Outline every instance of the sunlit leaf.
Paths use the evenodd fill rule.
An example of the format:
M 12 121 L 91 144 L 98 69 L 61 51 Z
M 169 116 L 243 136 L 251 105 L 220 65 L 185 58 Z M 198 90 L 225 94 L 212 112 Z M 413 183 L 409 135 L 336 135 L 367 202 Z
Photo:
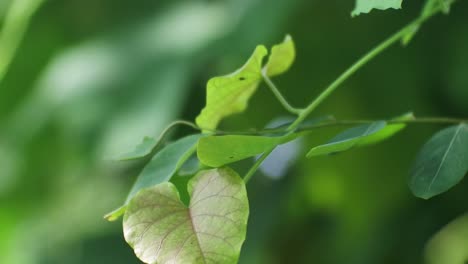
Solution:
M 236 135 L 216 136 L 210 136 L 200 139 L 198 144 L 197 153 L 198 157 L 203 164 L 212 167 L 218 167 L 250 157 L 260 154 L 273 148 L 278 145 L 283 144 L 296 138 L 300 135 L 298 134 L 293 134 L 279 137 L 255 136 Z
M 131 199 L 135 196 L 137 192 L 144 188 L 147 188 L 170 180 L 175 173 L 190 157 L 196 151 L 196 144 L 198 140 L 203 135 L 199 134 L 195 134 L 180 139 L 168 145 L 155 155 L 145 167 L 138 177 L 128 196 L 124 205 L 104 217 L 111 221 L 119 218 L 125 211 L 124 209 Z
M 461 124 L 459 125 L 450 127 L 436 133 L 423 147 L 419 153 L 414 164 L 409 185 L 414 195 L 421 198 L 427 199 L 446 191 L 463 179 L 468 170 L 468 124 Z
M 397 9 L 401 9 L 402 0 L 356 0 L 356 4 L 354 9 L 352 12 L 352 16 L 356 16 L 362 13 L 368 13 L 373 9 L 385 10 L 390 8 Z
M 272 50 L 267 63 L 264 68 L 267 75 L 271 77 L 274 76 L 279 75 L 285 72 L 290 68 L 293 63 L 295 59 L 295 48 L 294 43 L 291 36 L 287 35 L 282 43 L 273 46 Z
M 261 79 L 261 70 L 263 58 L 268 54 L 267 50 L 264 46 L 260 45 L 255 50 L 253 54 L 242 68 L 229 75 L 219 77 L 215 77 L 209 80 L 207 84 L 207 96 L 206 105 L 196 119 L 197 125 L 203 129 L 208 130 L 214 130 L 222 119 L 227 116 L 244 111 L 247 107 L 248 101 L 256 90 Z
M 148 137 L 144 137 L 143 141 L 139 144 L 137 145 L 133 151 L 120 155 L 113 159 L 118 160 L 122 160 L 120 161 L 136 159 L 144 157 L 150 154 L 151 152 L 157 144 L 157 142 L 154 138 Z
M 370 143 L 365 140 L 370 140 L 373 135 L 385 128 L 386 122 L 382 121 L 378 121 L 370 124 L 363 125 L 346 130 L 330 140 L 328 143 L 313 148 L 307 153 L 307 157 L 311 157 L 315 156 L 331 154 L 348 150 L 354 147 L 365 145 Z
M 245 239 L 249 208 L 246 190 L 244 183 L 237 173 L 227 167 L 199 172 L 188 184 L 188 191 L 191 199 L 188 208 L 179 198 L 179 193 L 173 184 L 168 182 L 140 191 L 131 201 L 125 214 L 123 225 L 125 239 L 133 248 L 139 259 L 146 263 L 170 264 L 187 263 L 237 263 L 241 247 Z

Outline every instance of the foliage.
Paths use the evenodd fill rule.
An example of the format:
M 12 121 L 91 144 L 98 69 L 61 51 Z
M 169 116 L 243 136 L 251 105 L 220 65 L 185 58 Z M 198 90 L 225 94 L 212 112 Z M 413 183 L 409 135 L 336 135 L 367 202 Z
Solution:
M 230 74 L 208 80 L 206 105 L 196 119 L 196 125 L 185 121 L 180 122 L 203 132 L 179 140 L 167 146 L 157 153 L 144 169 L 127 199 L 124 221 L 124 234 L 127 241 L 134 249 L 137 256 L 146 263 L 236 263 L 245 235 L 248 211 L 248 204 L 244 183 L 248 182 L 262 162 L 275 148 L 319 127 L 361 124 L 346 130 L 331 139 L 328 143 L 314 147 L 307 153 L 307 157 L 343 152 L 356 147 L 378 143 L 394 135 L 411 123 L 434 123 L 457 124 L 438 133 L 423 147 L 415 163 L 410 184 L 411 189 L 416 196 L 426 199 L 446 191 L 459 182 L 468 170 L 468 129 L 467 120 L 447 118 L 419 118 L 410 113 L 387 121 L 359 120 L 349 121 L 333 120 L 303 128 L 303 124 L 308 115 L 345 80 L 361 67 L 392 44 L 401 41 L 408 43 L 412 36 L 422 24 L 436 13 L 447 12 L 450 2 L 429 1 L 424 8 L 420 18 L 408 25 L 372 50 L 329 86 L 304 109 L 293 108 L 287 101 L 270 78 L 286 72 L 294 61 L 296 52 L 292 38 L 288 35 L 282 43 L 274 46 L 267 62 L 263 67 L 263 58 L 268 55 L 264 45 L 258 46 L 243 67 Z M 257 135 L 244 135 L 233 132 L 217 130 L 219 124 L 224 118 L 243 111 L 263 79 L 284 108 L 298 117 L 295 121 L 273 131 L 256 131 Z M 216 169 L 201 171 L 188 182 L 190 202 L 187 209 L 180 200 L 177 188 L 169 180 L 196 150 L 200 164 Z M 371 1 L 357 0 L 353 16 L 375 9 L 401 8 L 401 1 Z M 261 155 L 242 180 L 232 169 L 223 166 L 257 155 Z M 147 138 L 127 159 L 146 155 L 159 142 Z M 120 209 L 110 217 L 115 220 L 124 210 Z

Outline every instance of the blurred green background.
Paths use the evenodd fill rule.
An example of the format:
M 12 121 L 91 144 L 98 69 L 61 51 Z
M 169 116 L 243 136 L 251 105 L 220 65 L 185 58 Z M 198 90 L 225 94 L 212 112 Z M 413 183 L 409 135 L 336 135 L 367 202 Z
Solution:
M 205 103 L 205 83 L 210 77 L 230 72 L 242 65 L 257 44 L 279 43 L 288 32 L 295 39 L 298 56 L 291 72 L 274 80 L 295 106 L 305 105 L 350 64 L 376 44 L 417 16 L 424 1 L 405 1 L 403 10 L 377 11 L 354 18 L 349 17 L 355 2 L 338 0 L 140 0 L 136 1 L 116 0 L 0 0 L 0 28 L 4 28 L 0 41 L 0 70 L 14 51 L 15 42 L 21 43 L 4 76 L 0 75 L 0 263 L 11 264 L 139 263 L 131 249 L 124 241 L 120 222 L 107 223 L 102 216 L 122 203 L 144 162 L 118 163 L 106 161 L 108 157 L 129 150 L 145 136 L 156 136 L 173 119 L 193 120 Z M 414 198 L 407 187 L 408 170 L 419 148 L 441 126 L 415 125 L 382 144 L 333 156 L 307 160 L 303 155 L 307 148 L 327 140 L 337 129 L 322 129 L 300 142 L 301 153 L 286 174 L 273 177 L 258 173 L 248 186 L 251 208 L 247 239 L 242 250 L 240 263 L 314 263 L 319 264 L 424 263 L 425 245 L 434 234 L 448 223 L 468 211 L 467 179 L 446 193 L 427 201 Z M 416 36 L 408 47 L 394 46 L 362 69 L 316 111 L 316 116 L 332 114 L 341 119 L 388 118 L 411 110 L 421 116 L 468 117 L 468 1 L 458 1 L 448 16 L 440 15 L 430 20 Z M 427 248 L 428 262 L 441 264 L 463 263 L 468 257 L 468 220 L 460 219 Z M 273 119 L 286 114 L 263 85 L 252 100 L 247 113 L 229 118 L 221 124 L 224 129 L 261 128 Z M 181 129 L 172 135 L 179 136 L 189 132 Z M 26 28 L 23 41 L 19 42 L 22 28 Z

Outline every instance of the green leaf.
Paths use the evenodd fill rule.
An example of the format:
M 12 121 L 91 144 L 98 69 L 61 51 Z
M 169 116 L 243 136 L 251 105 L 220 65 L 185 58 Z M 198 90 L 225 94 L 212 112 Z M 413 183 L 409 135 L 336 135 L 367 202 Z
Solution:
M 236 135 L 216 136 L 210 136 L 200 139 L 198 144 L 197 153 L 199 159 L 204 164 L 211 167 L 218 167 L 260 154 L 273 148 L 278 145 L 283 144 L 296 138 L 300 135 L 298 133 L 279 137 L 255 136 Z
M 356 4 L 354 9 L 351 14 L 353 15 L 351 16 L 356 16 L 362 13 L 368 13 L 373 9 L 385 10 L 390 8 L 397 9 L 401 9 L 402 0 L 356 0 Z
M 290 35 L 287 35 L 282 43 L 273 46 L 271 51 L 271 55 L 269 56 L 268 63 L 265 65 L 264 70 L 268 76 L 272 77 L 273 76 L 279 75 L 285 72 L 290 68 L 293 63 L 295 59 L 295 48 L 294 43 Z
M 205 130 L 214 130 L 222 119 L 227 116 L 244 111 L 247 107 L 248 101 L 256 90 L 262 77 L 261 70 L 263 58 L 268 54 L 267 49 L 262 45 L 256 47 L 256 49 L 245 65 L 241 68 L 233 73 L 225 76 L 215 77 L 209 80 L 207 84 L 207 99 L 206 106 L 196 118 L 196 122 L 198 126 Z
M 124 209 L 131 199 L 135 196 L 137 192 L 144 188 L 145 188 L 169 181 L 176 172 L 195 151 L 197 142 L 203 135 L 199 134 L 195 134 L 180 139 L 168 145 L 155 155 L 145 167 L 138 177 L 128 196 L 124 205 L 105 216 L 107 220 L 112 221 L 117 219 L 126 211 Z
M 348 150 L 354 147 L 359 146 L 370 144 L 381 138 L 383 136 L 378 136 L 378 132 L 385 128 L 387 122 L 383 121 L 378 121 L 373 123 L 359 126 L 346 130 L 330 140 L 327 144 L 322 145 L 312 148 L 307 154 L 308 158 L 321 155 L 331 154 Z
M 421 198 L 427 199 L 446 191 L 463 179 L 468 170 L 468 124 L 460 124 L 460 125 L 449 127 L 435 134 L 423 147 L 419 153 L 413 166 L 411 179 L 409 185 L 414 195 Z
M 450 264 L 455 263 L 465 263 L 468 259 L 468 214 L 465 214 L 450 223 L 441 230 L 427 243 L 425 251 L 426 263 L 429 264 L 437 264 L 446 263 Z
M 373 134 L 368 136 L 360 141 L 359 146 L 369 145 L 377 143 L 385 140 L 391 137 L 402 130 L 407 126 L 405 123 L 396 123 L 388 124 L 385 127 Z M 415 119 L 414 114 L 410 112 L 402 115 L 398 117 L 392 119 L 391 121 L 404 121 L 413 120 Z
M 117 157 L 113 159 L 116 160 L 121 160 L 119 161 L 131 160 L 141 158 L 146 156 L 150 154 L 153 149 L 154 149 L 158 142 L 154 139 L 150 137 L 144 137 L 143 141 L 139 144 L 137 145 L 133 151 L 120 155 Z
M 123 226 L 125 239 L 133 248 L 139 259 L 146 263 L 170 264 L 187 263 L 237 263 L 242 245 L 245 239 L 249 207 L 245 184 L 236 172 L 228 168 L 220 168 L 199 172 L 188 184 L 188 191 L 191 199 L 188 207 L 180 201 L 178 191 L 172 183 L 167 182 L 141 191 L 132 199 L 124 216 Z

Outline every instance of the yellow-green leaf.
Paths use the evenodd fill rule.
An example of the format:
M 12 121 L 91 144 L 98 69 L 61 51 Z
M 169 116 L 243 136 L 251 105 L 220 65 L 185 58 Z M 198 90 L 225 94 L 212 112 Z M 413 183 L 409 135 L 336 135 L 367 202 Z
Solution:
M 285 72 L 290 68 L 293 63 L 295 59 L 295 48 L 294 43 L 290 35 L 287 35 L 282 43 L 273 46 L 272 50 L 267 63 L 264 69 L 267 75 L 271 77 L 274 76 L 279 75 Z
M 206 105 L 196 119 L 197 125 L 205 130 L 214 130 L 222 119 L 230 115 L 244 111 L 247 107 L 248 101 L 256 90 L 262 77 L 261 72 L 263 58 L 268 54 L 267 50 L 263 45 L 259 45 L 245 65 L 233 73 L 225 76 L 215 77 L 209 80 L 207 84 L 207 94 Z

